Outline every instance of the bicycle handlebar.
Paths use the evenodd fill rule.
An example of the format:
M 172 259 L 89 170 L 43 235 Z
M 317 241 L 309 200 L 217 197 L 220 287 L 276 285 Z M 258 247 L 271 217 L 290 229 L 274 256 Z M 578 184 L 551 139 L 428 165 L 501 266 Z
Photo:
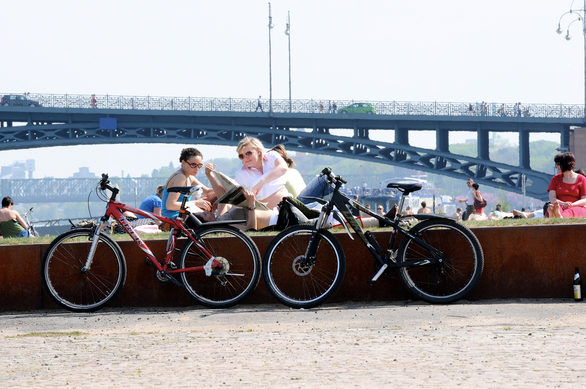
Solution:
M 102 173 L 102 177 L 99 183 L 99 187 L 102 191 L 107 189 L 111 191 L 112 193 L 111 200 L 115 200 L 116 196 L 119 192 L 119 189 L 111 186 L 110 183 L 108 174 L 104 173 Z
M 337 176 L 333 174 L 332 169 L 329 167 L 325 167 L 320 174 L 320 177 L 325 176 L 329 183 L 338 183 L 338 185 L 345 184 L 347 184 L 347 181 L 340 176 L 338 174 Z

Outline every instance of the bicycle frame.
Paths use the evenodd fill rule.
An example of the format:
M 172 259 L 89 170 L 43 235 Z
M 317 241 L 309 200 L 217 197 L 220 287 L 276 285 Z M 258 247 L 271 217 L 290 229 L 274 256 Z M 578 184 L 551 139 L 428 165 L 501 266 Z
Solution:
M 405 195 L 401 197 L 399 209 L 395 218 L 391 219 L 377 214 L 358 203 L 350 199 L 345 195 L 339 191 L 342 184 L 339 180 L 333 179 L 334 190 L 331 198 L 323 207 L 319 218 L 316 224 L 316 230 L 324 229 L 331 213 L 335 206 L 348 224 L 368 249 L 377 262 L 381 265 L 379 272 L 373 277 L 372 281 L 376 281 L 385 270 L 389 267 L 396 268 L 400 267 L 419 266 L 437 263 L 442 260 L 442 253 L 438 250 L 399 225 L 399 221 L 404 217 L 399 215 L 404 203 Z M 374 237 L 370 238 L 353 216 L 349 208 L 350 204 L 366 214 L 375 218 L 383 223 L 383 225 L 392 227 L 391 235 L 387 250 L 383 254 L 383 251 Z M 397 234 L 399 233 L 405 237 L 410 238 L 434 254 L 434 257 L 425 260 L 396 262 L 397 250 L 393 250 Z M 306 258 L 309 262 L 315 260 L 315 253 L 320 240 L 315 238 L 318 234 L 314 234 L 310 240 L 306 254 Z M 420 220 L 437 219 L 446 219 L 435 215 L 423 215 L 411 215 L 407 216 Z
M 184 272 L 201 271 L 205 271 L 207 275 L 211 274 L 212 268 L 220 266 L 212 254 L 208 252 L 199 240 L 191 232 L 184 224 L 181 215 L 188 214 L 184 209 L 180 210 L 180 216 L 174 219 L 156 215 L 115 201 L 115 191 L 107 204 L 106 211 L 95 228 L 92 244 L 86 263 L 81 271 L 89 271 L 98 241 L 98 237 L 104 225 L 111 217 L 119 223 L 127 233 L 145 254 L 158 271 L 164 274 L 172 274 Z M 167 242 L 165 258 L 162 263 L 157 259 L 148 246 L 137 233 L 127 219 L 122 213 L 128 211 L 156 221 L 157 220 L 171 225 L 171 231 Z M 183 234 L 189 239 L 193 241 L 198 247 L 209 259 L 207 263 L 203 266 L 175 269 L 169 267 L 175 248 L 176 239 Z

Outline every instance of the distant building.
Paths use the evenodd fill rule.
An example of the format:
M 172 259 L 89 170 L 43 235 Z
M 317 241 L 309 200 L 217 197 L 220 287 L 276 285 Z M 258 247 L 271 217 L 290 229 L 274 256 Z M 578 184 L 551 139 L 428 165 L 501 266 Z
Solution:
M 20 179 L 33 178 L 33 174 L 35 169 L 35 159 L 29 159 L 25 161 L 17 161 L 7 166 L 2 166 L 0 169 L 0 179 Z
M 78 172 L 73 173 L 72 177 L 75 178 L 95 178 L 97 177 L 95 173 L 90 172 L 88 167 L 80 167 L 78 171 Z

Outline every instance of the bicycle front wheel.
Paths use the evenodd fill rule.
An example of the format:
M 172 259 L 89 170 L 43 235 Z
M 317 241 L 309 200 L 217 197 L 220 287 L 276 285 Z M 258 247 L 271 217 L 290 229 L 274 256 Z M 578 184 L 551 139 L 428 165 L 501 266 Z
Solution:
M 195 299 L 203 305 L 214 308 L 224 308 L 237 304 L 252 292 L 257 285 L 260 277 L 260 255 L 256 244 L 243 232 L 232 226 L 213 226 L 197 230 L 203 250 L 195 242 L 188 240 L 183 248 L 180 259 L 180 267 L 184 269 L 198 267 L 199 270 L 181 272 L 181 278 L 186 289 Z M 210 258 L 207 252 L 223 265 L 220 269 L 215 269 L 208 275 L 200 268 L 206 265 Z
M 44 286 L 53 299 L 61 306 L 69 310 L 77 312 L 88 312 L 98 310 L 117 295 L 125 282 L 126 272 L 126 263 L 122 252 L 117 243 L 107 236 L 100 234 L 90 270 L 82 270 L 88 257 L 93 238 L 93 229 L 74 229 L 60 235 L 50 244 L 43 257 L 42 270 L 42 278 Z
M 337 290 L 343 279 L 345 272 L 345 258 L 344 253 L 338 241 L 329 231 L 323 230 L 317 231 L 308 226 L 298 225 L 286 229 L 274 238 L 267 249 L 263 261 L 263 278 L 270 292 L 282 303 L 293 308 L 311 308 L 322 303 Z M 305 255 L 311 238 L 314 233 L 319 241 L 314 263 L 304 264 Z
M 413 262 L 410 266 L 400 267 L 400 277 L 412 294 L 425 301 L 432 303 L 449 303 L 464 297 L 478 282 L 482 274 L 484 262 L 483 251 L 477 238 L 468 228 L 454 221 L 447 219 L 439 219 L 419 222 L 410 232 L 429 245 L 440 251 L 434 252 L 427 249 L 413 239 L 404 237 L 399 248 L 399 262 Z M 428 261 L 442 259 L 436 262 L 428 263 Z

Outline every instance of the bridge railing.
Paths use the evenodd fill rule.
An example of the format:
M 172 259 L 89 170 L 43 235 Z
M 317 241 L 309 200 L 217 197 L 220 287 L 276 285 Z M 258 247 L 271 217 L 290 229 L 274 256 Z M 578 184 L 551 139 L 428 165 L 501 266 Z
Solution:
M 459 102 L 429 102 L 395 101 L 344 100 L 310 99 L 272 99 L 272 110 L 276 113 L 299 113 L 332 114 L 339 113 L 342 108 L 357 102 L 371 103 L 377 114 L 388 115 L 451 116 L 527 117 L 550 118 L 584 118 L 584 106 L 579 104 L 535 104 L 480 102 L 467 103 Z M 77 94 L 27 94 L 28 98 L 38 101 L 43 107 L 58 108 L 87 108 L 129 110 L 203 111 L 242 112 L 258 112 L 258 99 L 238 98 L 145 96 L 99 95 Z M 266 113 L 269 109 L 269 99 L 261 99 L 262 110 Z M 0 96 L 11 93 L 0 93 Z

